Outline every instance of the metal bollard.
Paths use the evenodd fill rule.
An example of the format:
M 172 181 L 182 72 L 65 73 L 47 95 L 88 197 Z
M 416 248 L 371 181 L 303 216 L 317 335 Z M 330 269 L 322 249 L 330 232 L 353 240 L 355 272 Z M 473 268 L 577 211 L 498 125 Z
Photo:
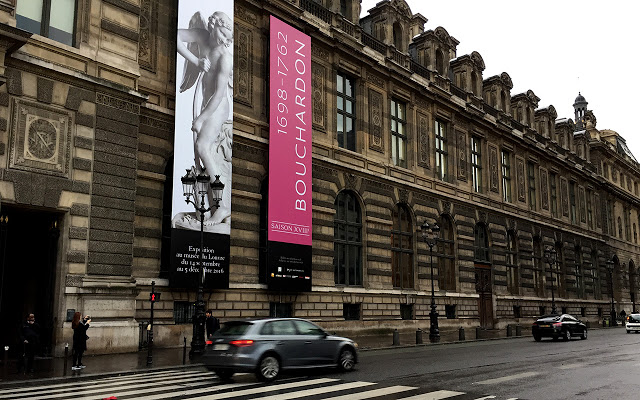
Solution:
M 460 327 L 459 330 L 459 341 L 464 341 L 465 339 L 465 331 L 463 327 Z
M 184 343 L 183 348 L 183 365 L 187 364 L 186 363 L 186 359 L 187 347 L 186 342 L 187 340 L 185 336 L 183 339 Z
M 516 325 L 516 336 L 522 336 L 522 330 L 520 325 Z
M 511 325 L 507 325 L 507 337 L 511 337 L 512 335 L 512 327 Z
M 63 371 L 63 376 L 66 376 L 67 372 L 68 364 L 68 360 L 69 344 L 67 343 L 65 343 L 64 354 Z
M 8 373 L 8 364 L 9 360 L 8 358 L 9 346 L 4 346 L 3 363 L 3 376 L 5 376 L 6 377 Z
M 418 329 L 416 331 L 416 344 L 423 344 L 422 330 Z
M 395 329 L 393 333 L 393 341 L 392 345 L 396 346 L 400 344 L 399 333 L 397 329 Z
M 479 339 L 481 339 L 481 327 L 476 327 L 476 340 Z

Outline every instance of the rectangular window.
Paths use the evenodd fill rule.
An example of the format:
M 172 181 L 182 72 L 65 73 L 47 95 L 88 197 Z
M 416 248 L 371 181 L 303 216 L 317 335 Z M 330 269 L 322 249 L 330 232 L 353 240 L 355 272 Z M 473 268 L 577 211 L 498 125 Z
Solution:
M 404 103 L 391 99 L 391 122 L 392 144 L 392 159 L 394 165 L 406 168 L 407 164 L 406 155 L 407 135 L 406 134 L 406 106 Z
M 593 228 L 593 219 L 592 198 L 592 191 L 587 189 L 586 194 L 586 201 L 587 217 L 587 221 L 589 228 Z
M 76 0 L 18 0 L 16 7 L 16 24 L 18 28 L 40 35 L 70 46 L 74 46 L 74 35 L 76 8 Z
M 501 153 L 502 176 L 503 196 L 503 200 L 506 202 L 512 202 L 511 189 L 510 161 L 510 153 L 504 150 Z
M 545 306 L 539 306 L 539 314 L 542 315 L 540 316 L 545 315 L 546 310 Z
M 445 305 L 445 314 L 447 319 L 455 319 L 456 317 L 456 305 Z
M 413 304 L 401 304 L 400 307 L 401 318 L 404 320 L 412 320 L 413 318 Z
M 586 316 L 586 307 L 581 307 L 581 316 L 584 317 Z
M 269 317 L 274 318 L 289 318 L 293 317 L 293 307 L 292 303 L 288 303 L 270 302 Z
M 343 303 L 343 315 L 345 320 L 360 320 L 361 307 L 361 303 Z
M 437 120 L 435 122 L 435 169 L 436 175 L 440 180 L 445 181 L 448 179 L 447 168 L 447 159 L 448 155 L 447 150 L 447 134 L 446 125 L 443 121 Z
M 183 301 L 174 301 L 174 320 L 175 324 L 181 324 L 192 323 L 193 317 L 195 313 L 195 304 L 191 302 Z
M 535 164 L 530 162 L 527 166 L 528 168 L 528 176 L 529 198 L 529 208 L 532 210 L 536 210 L 536 193 L 535 170 Z
M 336 85 L 337 89 L 336 99 L 337 105 L 337 135 L 339 147 L 349 149 L 347 150 L 356 151 L 355 116 L 355 97 L 354 84 L 353 80 L 338 72 Z
M 481 140 L 476 137 L 471 137 L 471 161 L 472 179 L 473 191 L 477 193 L 482 193 L 482 161 L 481 144 Z
M 553 217 L 557 218 L 558 216 L 558 212 L 557 189 L 557 174 L 553 173 L 550 173 L 549 182 L 550 186 L 551 208 L 551 212 Z
M 603 309 L 602 307 L 598 307 L 597 310 L 598 317 L 602 317 L 603 315 Z
M 569 191 L 570 209 L 570 213 L 571 223 L 575 224 L 577 221 L 576 200 L 576 183 L 572 181 L 569 184 Z
M 515 305 L 514 304 L 513 309 L 514 318 L 521 318 L 521 306 L 517 305 Z

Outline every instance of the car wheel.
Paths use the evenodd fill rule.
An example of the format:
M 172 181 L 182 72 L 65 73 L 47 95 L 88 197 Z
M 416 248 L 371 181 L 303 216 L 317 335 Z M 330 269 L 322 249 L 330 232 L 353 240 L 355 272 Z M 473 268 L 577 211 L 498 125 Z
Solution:
M 263 356 L 258 364 L 258 367 L 256 373 L 257 378 L 262 381 L 268 382 L 272 381 L 276 379 L 280 372 L 280 360 L 273 354 L 268 354 Z
M 537 342 L 541 341 L 541 335 L 533 335 L 534 340 Z
M 227 381 L 231 379 L 231 378 L 234 374 L 234 372 L 230 370 L 214 370 L 214 371 L 221 381 Z
M 565 330 L 563 337 L 565 341 L 567 341 L 571 340 L 571 334 L 569 330 L 567 330 L 569 329 Z
M 338 367 L 343 371 L 347 372 L 353 370 L 355 366 L 355 355 L 352 349 L 347 348 L 343 348 L 340 353 L 338 364 Z
M 581 338 L 582 340 L 586 340 L 588 335 L 587 331 L 588 333 L 587 329 L 585 329 L 582 334 Z

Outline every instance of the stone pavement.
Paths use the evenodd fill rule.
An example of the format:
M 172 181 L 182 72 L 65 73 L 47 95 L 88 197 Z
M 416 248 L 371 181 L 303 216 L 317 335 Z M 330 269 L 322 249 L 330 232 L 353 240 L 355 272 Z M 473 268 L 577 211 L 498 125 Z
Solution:
M 198 368 L 202 366 L 198 358 L 190 359 L 188 353 L 188 349 L 180 348 L 153 348 L 152 364 L 148 366 L 147 361 L 148 354 L 146 350 L 132 353 L 124 353 L 101 355 L 86 355 L 82 358 L 86 368 L 79 371 L 71 371 L 71 354 L 67 357 L 47 358 L 36 358 L 34 364 L 34 373 L 17 373 L 17 360 L 0 361 L 0 384 L 10 382 L 39 380 L 46 379 L 58 379 L 66 377 L 75 377 L 80 378 L 98 375 L 115 375 L 137 371 L 145 371 L 176 367 L 193 368 Z M 387 331 L 374 335 L 362 336 L 346 335 L 357 342 L 361 351 L 402 346 L 416 346 L 416 332 L 403 332 L 397 334 L 397 344 L 394 344 L 394 331 Z M 516 330 L 513 326 L 510 332 L 513 336 L 507 337 L 508 330 L 478 331 L 474 329 L 464 331 L 466 341 L 501 339 L 508 338 L 516 338 Z M 459 342 L 460 334 L 458 330 L 441 332 L 440 344 Z M 423 345 L 430 345 L 428 330 L 421 333 Z M 529 327 L 522 326 L 521 331 L 521 337 L 530 337 Z

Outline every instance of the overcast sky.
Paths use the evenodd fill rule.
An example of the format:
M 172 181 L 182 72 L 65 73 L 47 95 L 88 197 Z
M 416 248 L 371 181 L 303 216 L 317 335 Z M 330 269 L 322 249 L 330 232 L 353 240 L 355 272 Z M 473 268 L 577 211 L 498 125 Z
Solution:
M 440 25 L 459 41 L 457 57 L 478 51 L 485 61 L 484 79 L 507 71 L 513 82 L 512 96 L 530 89 L 540 98 L 539 107 L 555 106 L 559 118 L 574 118 L 573 103 L 580 90 L 597 119 L 597 129 L 613 129 L 624 137 L 633 154 L 640 160 L 640 133 L 634 120 L 640 116 L 640 80 L 638 72 L 640 29 L 640 1 L 546 0 L 527 2 L 500 0 L 454 0 L 440 1 L 406 0 L 413 14 L 419 13 L 428 19 L 424 30 L 434 30 Z M 362 16 L 367 15 L 379 0 L 361 0 Z

